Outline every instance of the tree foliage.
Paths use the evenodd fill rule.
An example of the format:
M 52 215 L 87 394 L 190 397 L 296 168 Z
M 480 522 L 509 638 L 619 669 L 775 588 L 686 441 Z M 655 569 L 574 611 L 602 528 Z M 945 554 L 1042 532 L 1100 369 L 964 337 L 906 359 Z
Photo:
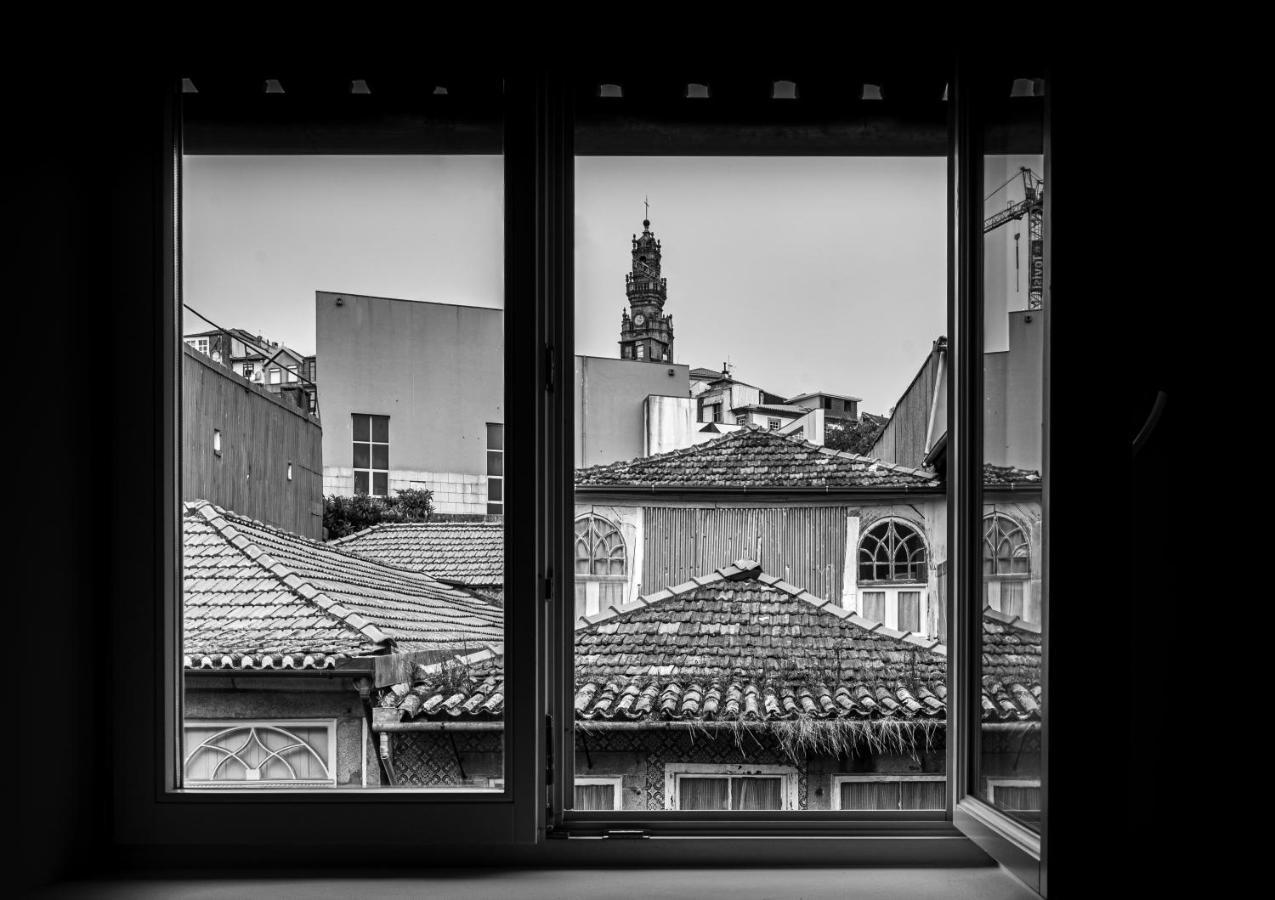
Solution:
M 325 497 L 323 521 L 326 537 L 330 540 L 341 538 L 377 524 L 388 522 L 426 522 L 433 514 L 432 491 L 425 489 L 406 489 L 397 491 L 394 495 L 384 498 L 365 495 L 358 495 L 350 497 L 332 496 Z
M 832 449 L 860 454 L 868 454 L 884 427 L 885 420 L 874 418 L 872 419 L 840 423 L 828 422 L 825 431 L 825 446 Z

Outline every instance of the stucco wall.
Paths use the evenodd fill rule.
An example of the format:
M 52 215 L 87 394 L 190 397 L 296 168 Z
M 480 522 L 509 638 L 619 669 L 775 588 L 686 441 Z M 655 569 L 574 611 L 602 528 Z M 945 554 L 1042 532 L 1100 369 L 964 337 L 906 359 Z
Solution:
M 324 490 L 328 493 L 353 494 L 352 413 L 389 415 L 390 486 L 425 486 L 436 491 L 436 509 L 446 512 L 486 513 L 486 423 L 503 423 L 503 314 L 501 310 L 318 291 L 316 295 L 317 378 L 323 411 Z M 448 480 L 447 476 L 464 476 L 460 482 Z
M 672 396 L 689 396 L 689 369 L 688 365 L 665 362 L 658 363 L 584 356 L 575 356 L 573 396 L 575 422 L 574 461 L 578 468 L 638 458 L 646 453 L 646 428 L 645 401 L 649 395 Z

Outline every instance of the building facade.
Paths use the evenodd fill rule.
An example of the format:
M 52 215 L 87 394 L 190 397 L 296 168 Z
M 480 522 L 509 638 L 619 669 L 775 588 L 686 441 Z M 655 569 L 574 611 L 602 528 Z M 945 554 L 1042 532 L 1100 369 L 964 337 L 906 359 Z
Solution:
M 214 362 L 256 384 L 262 385 L 268 392 L 282 396 L 300 408 L 316 416 L 319 412 L 315 379 L 316 357 L 304 355 L 288 347 L 242 329 L 218 329 L 186 335 L 183 340 L 186 345 L 210 358 Z
M 188 345 L 182 349 L 182 496 L 184 500 L 208 500 L 293 533 L 316 539 L 323 538 L 322 431 L 319 420 L 262 383 L 254 383 Z

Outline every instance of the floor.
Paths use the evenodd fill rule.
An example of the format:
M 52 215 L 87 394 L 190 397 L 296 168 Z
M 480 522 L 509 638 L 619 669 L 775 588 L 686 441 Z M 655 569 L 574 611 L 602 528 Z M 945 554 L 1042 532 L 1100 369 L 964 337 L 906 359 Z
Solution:
M 446 898 L 450 900 L 618 900 L 691 898 L 695 900 L 765 898 L 804 900 L 859 898 L 941 898 L 945 900 L 1027 900 L 1037 896 L 1002 868 L 907 869 L 769 869 L 494 870 L 437 872 L 413 878 L 324 880 L 316 879 L 185 881 L 178 880 L 82 883 L 51 888 L 34 896 L 72 900 L 87 898 L 214 900 L 260 896 L 321 900 L 328 898 Z

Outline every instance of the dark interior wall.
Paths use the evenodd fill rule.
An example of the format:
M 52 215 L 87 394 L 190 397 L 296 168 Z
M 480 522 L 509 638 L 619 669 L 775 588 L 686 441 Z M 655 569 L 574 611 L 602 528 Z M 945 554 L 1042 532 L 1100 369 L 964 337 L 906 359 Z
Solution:
M 157 320 L 161 93 L 167 59 L 114 43 L 106 53 L 40 68 L 38 83 L 16 92 L 17 120 L 27 138 L 12 180 L 19 278 L 39 287 L 40 304 L 19 304 L 11 332 L 36 363 L 50 334 L 74 350 L 68 362 L 44 366 L 39 391 L 19 384 L 15 419 L 41 438 L 12 444 L 18 463 L 17 679 L 13 686 L 25 720 L 47 713 L 38 726 L 23 724 L 17 740 L 38 750 L 39 766 L 19 781 L 18 890 L 109 867 L 112 782 L 129 762 L 116 756 L 110 738 L 116 729 L 138 728 L 112 706 L 113 679 L 146 672 L 146 658 L 111 675 L 109 657 L 148 644 L 154 629 L 132 602 L 156 591 L 155 394 L 160 361 L 103 349 L 149 345 Z M 1104 679 L 1125 685 L 1132 674 L 1173 672 L 1191 604 L 1174 585 L 1167 560 L 1179 555 L 1171 501 L 1164 486 L 1181 472 L 1170 453 L 1184 429 L 1192 374 L 1170 350 L 1208 340 L 1198 329 L 1200 316 L 1174 305 L 1190 297 L 1216 296 L 1191 265 L 1223 239 L 1209 238 L 1195 209 L 1214 194 L 1219 168 L 1204 160 L 1214 134 L 1182 109 L 1212 109 L 1200 73 L 1141 49 L 1135 40 L 1088 47 L 1069 71 L 1070 88 L 1057 81 L 1054 421 L 1083 424 L 1057 436 L 1053 453 L 1116 461 L 1074 470 L 1059 492 L 1056 556 L 1083 560 L 1092 551 L 1092 498 L 1100 487 L 1107 507 L 1130 512 L 1142 562 L 1127 594 L 1115 592 L 1128 611 L 1155 607 L 1159 615 L 1117 615 L 1104 654 Z M 1153 878 L 1159 859 L 1209 858 L 1205 853 L 1182 854 L 1180 794 L 1165 790 L 1175 759 L 1163 726 L 1189 707 L 1190 683 L 1177 684 L 1186 695 L 1171 690 L 1146 690 L 1135 714 L 1103 706 L 1102 754 L 1095 754 L 1091 655 L 1055 664 L 1077 675 L 1070 690 L 1060 681 L 1053 752 L 1068 765 L 1053 769 L 1050 886 Z M 1094 212 L 1111 206 L 1114 177 L 1136 156 L 1138 179 L 1114 183 L 1137 193 L 1137 265 L 1094 248 Z M 1157 388 L 1171 395 L 1154 445 L 1129 461 L 1129 437 L 1141 426 Z M 1055 594 L 1092 608 L 1093 577 L 1081 567 L 1055 569 Z M 1057 645 L 1091 647 L 1093 617 L 1056 625 Z M 1117 768 L 1127 789 L 1094 798 L 1092 786 Z M 1138 318 L 1138 340 L 1130 340 L 1135 304 L 1155 302 L 1159 313 Z M 151 700 L 146 680 L 138 682 L 143 709 Z M 1115 327 L 1098 334 L 1094 316 Z M 150 735 L 135 735 L 143 753 Z

